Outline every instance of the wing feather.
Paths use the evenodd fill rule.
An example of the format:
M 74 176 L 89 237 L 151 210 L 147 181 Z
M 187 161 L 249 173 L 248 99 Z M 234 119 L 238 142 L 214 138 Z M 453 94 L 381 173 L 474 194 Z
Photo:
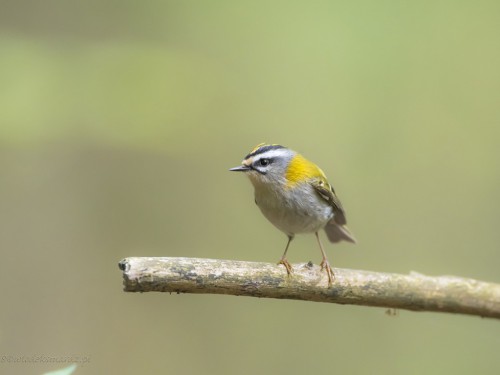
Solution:
M 327 180 L 321 176 L 312 180 L 311 184 L 314 188 L 320 197 L 330 204 L 332 206 L 334 213 L 334 220 L 337 224 L 341 225 L 345 225 L 346 221 L 345 212 L 340 201 L 336 195 L 333 187 L 329 184 Z

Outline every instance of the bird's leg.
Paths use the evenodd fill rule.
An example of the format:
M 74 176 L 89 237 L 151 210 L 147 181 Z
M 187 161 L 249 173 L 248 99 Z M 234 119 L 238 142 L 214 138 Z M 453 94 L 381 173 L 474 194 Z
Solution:
M 287 251 L 289 247 L 290 243 L 293 239 L 294 237 L 293 235 L 289 235 L 288 237 L 288 241 L 283 255 L 281 259 L 278 263 L 278 265 L 280 264 L 284 265 L 287 271 L 287 274 L 289 275 L 291 274 L 293 270 L 291 265 L 286 258 Z
M 320 265 L 321 266 L 321 270 L 326 269 L 326 272 L 328 276 L 328 281 L 329 287 L 333 282 L 335 277 L 332 269 L 329 263 L 325 252 L 324 252 L 322 244 L 320 240 L 318 232 L 315 232 L 316 237 L 323 257 L 322 261 Z

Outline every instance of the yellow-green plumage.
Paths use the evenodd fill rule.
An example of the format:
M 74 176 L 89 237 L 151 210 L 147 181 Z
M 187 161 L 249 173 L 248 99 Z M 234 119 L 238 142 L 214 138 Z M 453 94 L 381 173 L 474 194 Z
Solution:
M 290 161 L 286 170 L 285 176 L 287 181 L 287 187 L 290 188 L 301 182 L 314 178 L 322 179 L 326 180 L 326 176 L 320 168 L 299 154 L 295 154 Z

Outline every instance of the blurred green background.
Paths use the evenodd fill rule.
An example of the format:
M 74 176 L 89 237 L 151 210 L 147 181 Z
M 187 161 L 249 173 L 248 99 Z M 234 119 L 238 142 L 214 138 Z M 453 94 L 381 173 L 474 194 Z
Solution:
M 291 301 L 203 295 L 124 294 L 117 262 L 126 256 L 182 256 L 277 262 L 287 238 L 267 222 L 253 203 L 252 188 L 244 176 L 228 173 L 254 145 L 263 141 L 288 145 L 319 164 L 333 183 L 348 213 L 349 226 L 360 242 L 327 247 L 333 266 L 378 271 L 436 275 L 451 274 L 500 283 L 499 221 L 500 203 L 500 3 L 496 1 L 209 1 L 107 1 L 65 2 L 51 1 L 3 1 L 0 7 L 0 234 L 1 251 L 0 374 L 37 374 L 69 365 L 46 363 L 9 363 L 3 356 L 89 356 L 91 361 L 74 374 L 217 374 L 335 374 L 499 374 L 500 325 L 497 321 L 449 314 L 401 312 L 395 317 L 386 316 L 384 309 Z M 288 256 L 291 262 L 321 261 L 314 236 L 301 236 L 293 243 Z

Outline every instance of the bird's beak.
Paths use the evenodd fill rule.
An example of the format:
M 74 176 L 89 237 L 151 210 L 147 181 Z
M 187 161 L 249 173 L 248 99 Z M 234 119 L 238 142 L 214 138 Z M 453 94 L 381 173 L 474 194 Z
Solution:
M 229 171 L 234 171 L 245 172 L 251 170 L 251 168 L 245 165 L 243 165 L 229 169 Z

